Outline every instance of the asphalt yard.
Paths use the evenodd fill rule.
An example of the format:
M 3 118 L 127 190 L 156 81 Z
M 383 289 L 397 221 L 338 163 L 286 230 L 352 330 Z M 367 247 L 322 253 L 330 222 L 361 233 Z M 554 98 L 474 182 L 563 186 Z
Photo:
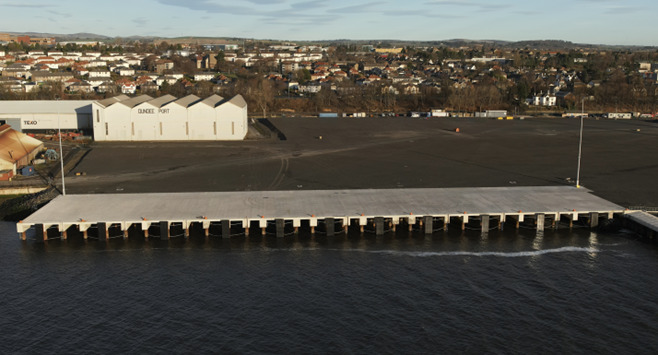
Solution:
M 575 185 L 577 171 L 579 119 L 539 118 L 505 121 L 487 119 L 429 118 L 270 118 L 271 123 L 285 135 L 285 140 L 267 139 L 232 142 L 140 143 L 135 142 L 95 143 L 92 150 L 67 177 L 67 194 L 162 192 L 308 190 L 473 187 L 539 186 Z M 654 121 L 586 119 L 585 123 L 580 183 L 597 195 L 623 206 L 658 206 L 658 124 Z M 74 176 L 76 172 L 85 172 L 85 176 Z

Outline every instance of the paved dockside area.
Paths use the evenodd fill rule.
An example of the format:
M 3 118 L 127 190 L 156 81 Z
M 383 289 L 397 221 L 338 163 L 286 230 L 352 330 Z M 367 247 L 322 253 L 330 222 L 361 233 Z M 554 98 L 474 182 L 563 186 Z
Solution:
M 511 217 L 521 223 L 527 216 L 535 220 L 543 230 L 545 216 L 558 221 L 565 216 L 573 221 L 583 216 L 600 216 L 610 218 L 616 213 L 624 213 L 624 208 L 594 195 L 586 189 L 567 186 L 546 187 L 441 188 L 285 191 L 254 191 L 187 193 L 106 194 L 74 195 L 60 196 L 24 220 L 17 223 L 17 230 L 24 238 L 26 230 L 37 226 L 41 232 L 56 226 L 62 233 L 74 225 L 81 233 L 92 227 L 119 225 L 124 232 L 134 225 L 139 225 L 145 231 L 153 225 L 166 226 L 176 223 L 187 229 L 194 223 L 199 223 L 205 230 L 214 222 L 239 223 L 246 229 L 253 225 L 264 229 L 268 222 L 291 222 L 295 228 L 301 227 L 303 221 L 314 228 L 319 222 L 336 221 L 345 226 L 356 223 L 362 226 L 369 223 L 397 225 L 403 222 L 409 225 L 426 222 L 430 224 L 438 218 L 449 224 L 451 218 L 459 218 L 464 224 L 470 219 L 480 219 L 488 228 L 489 218 L 485 222 L 483 216 L 493 218 L 500 223 Z

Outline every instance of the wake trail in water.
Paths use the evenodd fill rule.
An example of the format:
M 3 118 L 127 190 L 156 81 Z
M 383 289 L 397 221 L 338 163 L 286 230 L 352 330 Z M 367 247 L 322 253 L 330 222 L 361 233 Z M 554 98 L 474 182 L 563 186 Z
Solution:
M 594 253 L 601 252 L 595 248 L 571 247 L 562 247 L 560 248 L 531 251 L 509 252 L 480 252 L 458 251 L 436 252 L 412 251 L 382 250 L 343 249 L 333 249 L 336 251 L 358 252 L 376 254 L 383 254 L 399 256 L 424 257 L 460 256 L 487 257 L 504 257 L 508 258 L 527 257 L 533 257 L 547 254 L 580 252 L 587 253 Z

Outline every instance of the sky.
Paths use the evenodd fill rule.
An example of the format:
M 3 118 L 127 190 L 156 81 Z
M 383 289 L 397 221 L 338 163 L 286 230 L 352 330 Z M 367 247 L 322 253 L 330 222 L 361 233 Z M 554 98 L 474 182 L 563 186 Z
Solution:
M 441 40 L 456 39 L 520 41 L 525 40 L 563 40 L 578 43 L 620 45 L 637 45 L 658 46 L 658 22 L 654 19 L 658 11 L 658 1 L 653 0 L 377 0 L 105 0 L 0 0 L 0 32 L 42 32 L 60 34 L 86 32 L 115 37 L 142 36 L 174 37 L 187 36 L 231 37 L 296 41 L 345 39 L 364 40 Z

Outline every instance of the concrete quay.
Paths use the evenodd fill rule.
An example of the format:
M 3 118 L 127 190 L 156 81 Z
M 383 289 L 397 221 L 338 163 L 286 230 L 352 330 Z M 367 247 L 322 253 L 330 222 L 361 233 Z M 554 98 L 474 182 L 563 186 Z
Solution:
M 624 225 L 639 234 L 647 238 L 651 241 L 655 242 L 658 238 L 658 217 L 643 211 L 632 211 L 626 214 L 625 213 Z
M 493 228 L 501 228 L 509 218 L 516 223 L 517 229 L 523 221 L 533 221 L 539 233 L 546 228 L 556 227 L 556 223 L 566 219 L 570 225 L 580 219 L 588 222 L 591 227 L 597 227 L 600 218 L 611 218 L 626 211 L 623 207 L 593 195 L 588 189 L 566 186 L 524 187 L 432 188 L 337 190 L 213 192 L 61 195 L 24 220 L 17 223 L 17 231 L 23 240 L 32 228 L 38 240 L 48 240 L 49 231 L 66 240 L 69 231 L 81 232 L 87 239 L 89 230 L 96 229 L 98 239 L 107 239 L 110 235 L 109 230 L 120 230 L 127 239 L 129 229 L 140 230 L 148 237 L 150 228 L 159 228 L 159 237 L 165 240 L 171 238 L 173 228 L 189 237 L 191 228 L 202 228 L 207 238 L 211 225 L 221 225 L 222 238 L 231 237 L 231 229 L 241 228 L 248 236 L 251 227 L 264 234 L 269 225 L 278 238 L 292 231 L 296 232 L 301 228 L 309 228 L 313 234 L 319 225 L 323 234 L 332 235 L 353 226 L 363 232 L 365 227 L 379 235 L 402 226 L 419 229 L 429 235 L 437 228 L 457 224 L 464 230 L 468 221 L 478 221 L 483 235 Z

